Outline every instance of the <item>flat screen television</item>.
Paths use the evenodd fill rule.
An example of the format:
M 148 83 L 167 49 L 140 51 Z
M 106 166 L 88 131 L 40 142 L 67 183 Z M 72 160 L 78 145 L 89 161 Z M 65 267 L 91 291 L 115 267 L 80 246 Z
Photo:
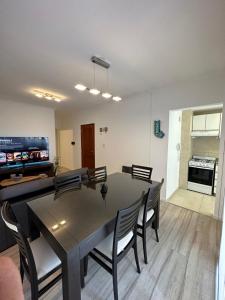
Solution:
M 47 137 L 0 137 L 0 166 L 28 163 L 45 161 L 49 161 L 49 145 Z

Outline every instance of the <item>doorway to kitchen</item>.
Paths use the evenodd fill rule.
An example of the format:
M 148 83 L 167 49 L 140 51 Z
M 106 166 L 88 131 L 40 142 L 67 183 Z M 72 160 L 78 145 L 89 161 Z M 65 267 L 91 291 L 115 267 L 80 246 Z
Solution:
M 214 212 L 217 190 L 218 168 L 218 164 L 220 149 L 220 143 L 223 105 L 219 105 L 204 106 L 170 111 L 169 122 L 168 152 L 167 179 L 166 198 L 170 203 L 210 216 L 214 216 Z

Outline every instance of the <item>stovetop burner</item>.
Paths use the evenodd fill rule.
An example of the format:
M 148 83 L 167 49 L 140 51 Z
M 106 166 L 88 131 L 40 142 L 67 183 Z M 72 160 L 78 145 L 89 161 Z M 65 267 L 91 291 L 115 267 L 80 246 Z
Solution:
M 193 156 L 193 157 L 189 162 L 189 166 L 192 167 L 200 167 L 210 169 L 214 169 L 216 161 L 216 158 L 212 157 L 205 157 L 197 156 Z

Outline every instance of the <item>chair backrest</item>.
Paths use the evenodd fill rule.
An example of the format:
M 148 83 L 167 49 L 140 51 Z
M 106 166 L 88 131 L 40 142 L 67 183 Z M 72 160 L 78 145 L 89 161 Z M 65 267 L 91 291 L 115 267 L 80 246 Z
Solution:
M 122 172 L 125 173 L 132 174 L 132 167 L 130 166 L 122 166 Z
M 55 177 L 54 181 L 55 187 L 56 190 L 60 190 L 62 189 L 66 190 L 68 188 L 76 187 L 78 184 L 78 187 L 81 183 L 81 174 L 74 172 L 75 173 L 72 172 L 63 174 L 60 175 Z
M 136 165 L 132 165 L 132 176 L 135 177 L 146 180 L 151 180 L 151 176 L 153 168 L 144 166 Z
M 30 278 L 30 279 L 34 276 L 38 277 L 37 276 L 37 272 L 35 263 L 34 259 L 29 243 L 22 230 L 20 224 L 18 224 L 15 217 L 9 204 L 9 202 L 5 201 L 2 206 L 1 211 L 1 215 L 2 219 L 6 225 L 13 235 L 16 241 L 19 248 L 20 258 L 22 264 L 27 274 Z
M 141 198 L 128 208 L 122 209 L 117 212 L 117 216 L 116 220 L 114 233 L 113 248 L 113 255 L 117 255 L 117 250 L 118 242 L 123 238 L 130 232 L 132 231 L 134 235 L 135 239 L 136 237 L 137 225 L 137 221 L 139 212 L 143 199 L 144 194 L 142 194 Z
M 107 173 L 106 166 L 102 166 L 104 167 L 93 168 L 95 169 L 89 169 L 88 172 L 88 179 L 91 181 L 105 180 L 107 176 Z
M 157 207 L 160 200 L 160 193 L 162 186 L 164 182 L 164 178 L 162 178 L 161 183 L 154 187 L 155 188 L 150 188 L 147 195 L 146 196 L 144 206 L 143 220 L 143 224 L 146 222 L 147 212 L 152 209 L 155 210 Z

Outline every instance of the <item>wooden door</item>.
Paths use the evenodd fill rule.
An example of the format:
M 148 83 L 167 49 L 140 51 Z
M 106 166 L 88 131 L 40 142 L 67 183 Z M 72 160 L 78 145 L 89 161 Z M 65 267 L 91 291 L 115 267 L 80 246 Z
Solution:
M 81 125 L 81 147 L 82 163 L 82 167 L 95 168 L 95 124 L 84 124 L 86 125 Z

